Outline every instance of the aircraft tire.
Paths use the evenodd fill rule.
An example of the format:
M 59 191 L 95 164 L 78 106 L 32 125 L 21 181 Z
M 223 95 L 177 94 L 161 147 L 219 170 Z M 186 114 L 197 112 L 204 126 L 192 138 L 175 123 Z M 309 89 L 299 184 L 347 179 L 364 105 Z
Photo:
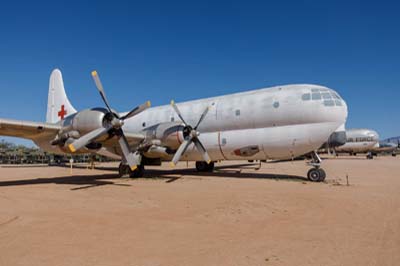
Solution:
M 313 168 L 309 170 L 307 174 L 308 179 L 313 182 L 321 182 L 325 180 L 326 174 L 324 170 L 320 168 L 319 169 L 315 168 Z
M 319 182 L 323 182 L 325 180 L 326 176 L 326 172 L 321 168 L 318 169 L 318 170 L 320 173 L 320 177 Z
M 203 161 L 196 161 L 196 170 L 199 172 L 213 172 L 214 168 L 214 162 L 209 163 L 209 164 Z
M 134 171 L 130 171 L 130 177 L 132 178 L 136 178 L 143 177 L 144 173 L 144 164 L 143 166 L 142 164 L 138 166 Z
M 129 166 L 122 163 L 120 163 L 119 168 L 119 177 L 121 178 L 126 176 L 131 178 L 135 178 L 142 177 L 144 174 L 144 165 L 141 165 L 137 167 L 134 171 L 131 170 Z
M 121 178 L 125 176 L 130 176 L 130 172 L 131 172 L 128 165 L 126 165 L 122 163 L 120 163 L 118 170 L 119 174 L 120 179 Z

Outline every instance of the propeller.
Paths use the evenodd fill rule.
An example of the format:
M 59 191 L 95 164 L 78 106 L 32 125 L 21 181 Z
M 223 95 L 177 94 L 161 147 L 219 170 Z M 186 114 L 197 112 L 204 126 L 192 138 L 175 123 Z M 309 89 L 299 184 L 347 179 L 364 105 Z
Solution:
M 150 107 L 150 101 L 147 102 L 134 108 L 129 112 L 125 115 L 121 117 L 112 110 L 108 101 L 102 84 L 98 75 L 97 71 L 93 71 L 91 74 L 102 99 L 107 108 L 109 112 L 105 116 L 104 127 L 99 128 L 92 131 L 81 137 L 73 142 L 68 146 L 71 152 L 74 152 L 84 147 L 103 135 L 110 134 L 117 136 L 119 144 L 120 145 L 123 157 L 127 163 L 130 167 L 133 172 L 140 163 L 141 159 L 140 154 L 134 153 L 130 150 L 129 144 L 122 129 L 125 120 L 134 116 L 140 113 Z
M 177 164 L 181 157 L 186 151 L 189 146 L 193 143 L 198 151 L 200 152 L 203 158 L 207 163 L 212 162 L 205 148 L 198 138 L 200 133 L 197 129 L 206 116 L 209 110 L 209 106 L 204 110 L 197 124 L 193 127 L 186 122 L 183 117 L 179 109 L 172 99 L 171 105 L 184 125 L 183 133 L 184 137 L 184 140 L 179 147 L 174 156 L 171 162 L 171 165 L 174 166 Z

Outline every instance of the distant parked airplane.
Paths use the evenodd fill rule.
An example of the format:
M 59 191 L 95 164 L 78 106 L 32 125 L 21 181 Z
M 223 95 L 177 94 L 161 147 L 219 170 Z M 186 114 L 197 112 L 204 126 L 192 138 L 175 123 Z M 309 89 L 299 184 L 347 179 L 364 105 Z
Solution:
M 197 171 L 212 171 L 216 161 L 227 160 L 251 160 L 288 159 L 311 153 L 313 159 L 310 164 L 314 167 L 306 174 L 311 181 L 323 181 L 326 175 L 320 166 L 321 161 L 316 151 L 336 129 L 345 124 L 347 116 L 347 104 L 335 91 L 326 87 L 315 85 L 287 85 L 180 103 L 150 108 L 150 103 L 146 102 L 128 112 L 120 113 L 111 108 L 97 72 L 93 70 L 92 75 L 106 107 L 101 107 L 76 111 L 68 99 L 65 92 L 61 72 L 57 69 L 52 72 L 50 80 L 46 123 L 29 122 L 0 119 L 0 135 L 4 135 L 31 139 L 45 151 L 56 153 L 96 153 L 114 158 L 121 158 L 119 172 L 121 176 L 128 174 L 133 177 L 143 176 L 144 165 L 159 164 L 167 159 L 173 166 L 180 161 L 196 161 Z
M 395 152 L 400 144 L 391 143 L 388 141 L 379 141 L 379 135 L 376 131 L 369 129 L 350 129 L 346 131 L 347 140 L 345 144 L 334 148 L 336 153 L 348 153 L 351 155 L 355 155 L 358 153 L 366 153 L 368 159 L 372 159 L 374 155 L 376 155 L 379 153 L 391 153 L 395 156 Z

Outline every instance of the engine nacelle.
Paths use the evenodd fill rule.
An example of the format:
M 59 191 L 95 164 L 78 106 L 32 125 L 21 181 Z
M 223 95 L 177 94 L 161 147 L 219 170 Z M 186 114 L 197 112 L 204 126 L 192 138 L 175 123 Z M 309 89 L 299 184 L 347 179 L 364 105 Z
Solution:
M 58 145 L 64 151 L 68 151 L 67 146 L 75 140 L 88 133 L 96 129 L 103 127 L 106 116 L 110 114 L 107 109 L 103 108 L 95 108 L 81 111 L 66 118 L 62 122 L 62 128 L 57 137 L 50 143 L 53 145 Z
M 147 141 L 148 140 L 158 140 L 160 146 L 168 147 L 169 149 L 176 150 L 184 140 L 185 135 L 184 130 L 185 132 L 185 127 L 182 123 L 176 122 L 169 122 L 165 123 L 161 123 L 148 128 L 145 131 Z
M 81 136 L 89 132 L 104 126 L 104 120 L 105 116 L 109 113 L 107 109 L 103 108 L 96 108 L 92 109 L 87 109 L 79 112 L 71 116 L 66 118 L 63 122 L 62 127 L 63 125 L 62 132 L 74 131 L 78 131 Z

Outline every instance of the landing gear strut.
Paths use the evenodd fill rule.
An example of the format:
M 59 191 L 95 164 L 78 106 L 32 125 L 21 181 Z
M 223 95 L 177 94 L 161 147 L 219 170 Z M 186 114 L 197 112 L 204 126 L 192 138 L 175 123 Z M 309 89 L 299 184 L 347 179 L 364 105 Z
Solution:
M 310 169 L 307 174 L 308 179 L 313 182 L 322 182 L 325 180 L 326 176 L 326 175 L 325 171 L 321 168 L 320 168 L 322 160 L 321 159 L 318 154 L 314 151 L 311 154 L 312 160 L 308 164 L 314 167 Z
M 136 169 L 132 171 L 130 167 L 127 165 L 121 162 L 119 166 L 119 177 L 122 177 L 127 176 L 133 178 L 138 178 L 143 176 L 144 174 L 144 164 L 138 165 Z
M 196 161 L 196 170 L 199 172 L 213 172 L 214 168 L 214 162 L 206 163 L 208 162 L 202 161 Z
M 372 152 L 368 152 L 366 156 L 367 159 L 373 159 L 373 153 Z

